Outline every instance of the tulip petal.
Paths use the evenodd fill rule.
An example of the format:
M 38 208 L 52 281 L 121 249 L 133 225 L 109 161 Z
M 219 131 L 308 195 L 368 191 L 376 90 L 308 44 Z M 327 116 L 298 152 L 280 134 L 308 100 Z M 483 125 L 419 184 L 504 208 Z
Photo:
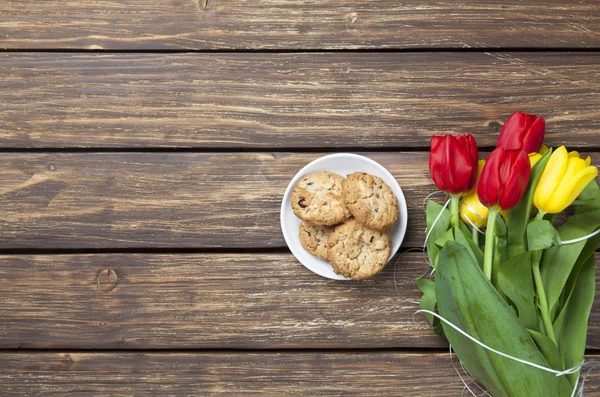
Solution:
M 535 116 L 531 115 L 534 120 L 533 123 L 529 128 L 523 140 L 523 149 L 528 153 L 532 152 L 536 152 L 540 149 L 544 137 L 545 129 L 545 121 L 543 117 L 535 118 Z
M 430 172 L 432 179 L 438 188 L 442 191 L 446 191 L 446 188 L 444 175 L 448 171 L 444 164 L 444 152 L 443 147 L 445 143 L 445 140 L 443 136 L 431 136 L 431 146 L 429 164 Z
M 445 153 L 448 170 L 446 171 L 447 179 L 447 187 L 451 193 L 456 194 L 464 193 L 470 189 L 475 181 L 477 169 L 473 166 L 477 165 L 472 161 L 467 135 L 460 135 L 455 137 L 453 135 L 448 141 Z
M 534 194 L 534 205 L 539 209 L 548 212 L 543 209 L 546 202 L 554 192 L 560 183 L 566 171 L 568 160 L 568 155 L 566 147 L 562 146 L 552 153 L 544 170 L 541 176 Z
M 542 155 L 536 152 L 532 152 L 534 153 L 529 153 L 528 158 L 529 156 L 530 166 L 532 169 L 537 163 L 540 159 L 541 159 Z
M 562 190 L 567 183 L 578 173 L 585 168 L 586 168 L 586 164 L 584 160 L 578 157 L 569 157 L 567 163 L 567 168 L 564 175 L 557 188 L 555 192 Z
M 510 154 L 511 160 L 504 163 L 510 163 L 510 173 L 508 177 L 505 181 L 504 186 L 501 193 L 499 202 L 501 209 L 509 209 L 515 206 L 519 201 L 523 195 L 527 187 L 531 170 L 529 159 L 527 153 L 523 150 Z
M 490 155 L 483 168 L 477 187 L 477 194 L 482 204 L 488 207 L 496 205 L 498 201 L 500 188 L 501 188 L 499 175 L 500 173 L 501 160 L 505 155 L 504 149 L 500 148 L 496 148 Z
M 481 228 L 486 226 L 489 212 L 488 208 L 483 205 L 479 200 L 476 190 L 472 190 L 461 198 L 460 207 L 460 217 L 469 225 L 469 220 L 478 227 Z M 482 160 L 478 163 L 482 167 L 486 163 Z
M 547 151 L 548 153 L 549 147 L 547 145 L 543 144 L 542 144 L 537 152 L 543 156 Z
M 467 134 L 467 147 L 470 154 L 472 165 L 472 173 L 470 182 L 469 189 L 473 188 L 481 172 L 478 166 L 478 148 L 476 142 L 474 138 L 471 134 Z
M 553 194 L 545 204 L 544 208 L 546 213 L 559 213 L 569 206 L 581 193 L 586 186 L 599 175 L 597 167 L 591 167 L 586 167 L 568 180 L 565 184 L 561 184 L 560 189 Z
M 518 111 L 511 114 L 502 127 L 497 143 L 497 147 L 500 147 L 506 150 L 517 150 L 521 148 L 528 117 L 525 113 Z
M 591 160 L 590 156 L 588 156 L 585 161 L 586 165 L 589 166 L 590 166 L 591 162 Z

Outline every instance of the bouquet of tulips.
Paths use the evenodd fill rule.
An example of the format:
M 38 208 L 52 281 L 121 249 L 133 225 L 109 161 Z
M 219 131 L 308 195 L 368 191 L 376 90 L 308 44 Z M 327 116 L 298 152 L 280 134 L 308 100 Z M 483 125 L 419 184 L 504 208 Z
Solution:
M 595 252 L 600 242 L 600 191 L 595 180 L 599 170 L 576 152 L 569 152 L 564 146 L 554 149 L 542 145 L 546 123 L 543 118 L 516 112 L 504 124 L 495 148 L 486 161 L 480 159 L 474 138 L 470 135 L 432 136 L 429 166 L 433 182 L 450 197 L 445 206 L 428 200 L 426 243 L 427 253 L 434 270 L 434 280 L 423 278 L 415 281 L 423 293 L 420 306 L 436 333 L 446 337 L 467 372 L 495 397 L 512 396 L 531 397 L 573 396 L 581 392 L 580 372 L 583 364 L 588 320 L 595 294 Z

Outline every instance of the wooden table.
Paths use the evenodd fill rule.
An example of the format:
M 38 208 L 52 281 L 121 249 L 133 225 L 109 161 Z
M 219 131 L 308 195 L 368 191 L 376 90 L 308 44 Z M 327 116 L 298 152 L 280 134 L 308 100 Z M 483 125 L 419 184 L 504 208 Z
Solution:
M 424 235 L 423 198 L 434 190 L 427 167 L 429 137 L 436 133 L 472 133 L 485 151 L 493 147 L 502 123 L 515 109 L 546 116 L 548 143 L 586 152 L 600 165 L 600 4 L 595 0 L 563 2 L 553 0 L 459 1 L 241 0 L 83 0 L 23 2 L 0 1 L 0 166 L 0 395 L 143 396 L 151 395 L 458 396 L 464 389 L 444 340 L 434 335 L 422 316 L 413 316 L 420 294 L 412 281 L 428 270 L 422 254 L 409 249 L 422 246 Z M 409 229 L 402 251 L 379 275 L 365 282 L 339 282 L 320 278 L 301 266 L 286 248 L 279 226 L 279 206 L 286 184 L 303 165 L 327 152 L 363 152 L 388 168 L 403 187 L 409 206 Z M 588 335 L 588 361 L 600 366 L 600 306 L 595 302 Z M 600 395 L 600 376 L 597 369 L 587 377 L 586 396 Z

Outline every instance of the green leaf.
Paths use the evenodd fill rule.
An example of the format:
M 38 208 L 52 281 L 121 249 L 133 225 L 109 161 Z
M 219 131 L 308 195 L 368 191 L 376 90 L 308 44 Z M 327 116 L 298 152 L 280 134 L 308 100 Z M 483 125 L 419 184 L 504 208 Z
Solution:
M 596 199 L 596 198 L 600 198 L 600 189 L 596 181 L 597 180 L 592 180 L 584 189 L 580 194 L 578 198 L 578 200 L 585 201 L 592 201 Z
M 434 281 L 425 278 L 421 278 L 414 281 L 419 287 L 423 294 L 419 304 L 420 308 L 434 312 L 436 308 L 437 300 L 436 301 L 435 285 Z M 433 329 L 438 335 L 443 336 L 443 329 L 440 323 L 440 320 L 433 316 L 429 314 L 425 314 L 426 317 Z
M 534 220 L 527 225 L 527 242 L 529 250 L 540 250 L 560 245 L 560 237 L 557 231 L 549 221 L 545 220 Z
M 547 336 L 534 330 L 529 329 L 527 330 L 532 337 L 541 352 L 544 356 L 547 362 L 550 364 L 551 368 L 558 370 L 563 370 L 561 359 L 558 349 L 554 342 Z
M 484 254 L 480 247 L 474 242 L 470 236 L 461 229 L 457 229 L 459 230 L 455 230 L 455 241 L 459 243 L 464 246 L 475 261 L 482 270 L 483 268 L 483 264 Z
M 557 336 L 559 352 L 564 359 L 565 368 L 570 368 L 580 364 L 583 359 L 585 350 L 588 320 L 595 295 L 595 259 L 592 255 L 584 264 L 577 279 L 575 287 L 572 293 L 560 314 L 554 324 L 555 331 Z M 578 374 L 569 375 L 570 383 L 574 383 Z
M 436 293 L 440 315 L 486 345 L 510 355 L 547 367 L 549 366 L 530 335 L 502 298 L 489 282 L 463 246 L 454 242 L 447 242 L 440 252 L 436 274 Z M 552 374 L 495 354 L 480 347 L 450 327 L 443 324 L 446 336 L 470 374 L 482 383 L 494 397 L 511 396 L 547 397 L 557 395 L 561 383 L 565 381 Z
M 427 232 L 429 235 L 426 246 L 429 259 L 431 264 L 435 266 L 436 260 L 439 253 L 440 249 L 435 243 L 440 237 L 446 233 L 449 228 L 451 220 L 451 215 L 449 210 L 445 209 L 433 228 L 432 225 L 440 213 L 443 206 L 431 200 L 428 200 L 426 210 L 426 216 Z
M 471 235 L 471 231 L 470 226 L 467 226 L 461 219 L 459 223 L 459 228 L 465 235 L 469 236 Z
M 551 154 L 551 148 L 536 164 L 532 169 L 531 172 L 528 186 L 523 196 L 517 205 L 510 210 L 507 222 L 508 234 L 508 256 L 509 258 L 527 251 L 526 240 L 526 231 L 527 225 L 531 216 L 531 212 L 533 197 L 536 188 L 542 173 L 546 165 Z
M 436 245 L 441 248 L 448 241 L 454 241 L 454 232 L 452 228 L 451 228 L 439 238 L 435 241 Z
M 577 260 L 586 245 L 586 241 L 582 241 L 577 243 L 559 246 L 550 248 L 544 251 L 540 268 L 543 282 L 546 291 L 549 308 L 554 310 Z M 562 242 L 584 236 L 590 233 L 600 227 L 600 210 L 597 210 L 569 217 L 566 223 L 557 229 Z
M 582 192 L 578 198 L 573 204 L 578 205 L 575 209 L 577 214 L 579 214 L 595 210 L 600 209 L 600 189 L 596 181 L 592 180 L 586 187 Z
M 581 269 L 586 261 L 591 257 L 589 256 L 594 256 L 595 251 L 599 247 L 600 243 L 600 234 L 587 240 L 586 244 L 580 254 L 566 283 L 563 295 L 565 298 L 565 300 L 568 299 L 574 288 Z
M 503 217 L 500 213 L 499 216 L 496 216 L 495 221 L 495 234 L 498 236 L 506 236 L 507 234 L 507 227 Z
M 503 263 L 499 266 L 498 277 L 499 286 L 504 293 L 518 308 L 518 317 L 526 328 L 537 330 L 537 312 L 535 304 L 535 292 L 532 271 L 532 254 L 528 251 L 511 258 Z
M 507 297 L 499 287 L 498 280 L 498 276 L 500 264 L 507 260 L 507 248 L 506 250 L 507 240 L 506 236 L 500 236 L 496 235 L 495 238 L 495 246 L 492 273 L 492 283 L 504 300 L 508 302 Z

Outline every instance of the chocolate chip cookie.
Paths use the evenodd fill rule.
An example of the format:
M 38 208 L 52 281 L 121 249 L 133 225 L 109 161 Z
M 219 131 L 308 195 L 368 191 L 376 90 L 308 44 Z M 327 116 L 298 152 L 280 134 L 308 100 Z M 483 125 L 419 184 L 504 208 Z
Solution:
M 342 183 L 344 179 L 342 176 L 331 172 L 323 171 L 304 176 L 297 184 L 292 193 L 292 209 L 296 216 L 307 222 L 318 225 L 334 225 L 344 221 L 350 217 L 350 212 L 343 202 L 342 193 Z
M 380 178 L 376 176 L 361 172 L 349 174 L 343 182 L 343 194 L 344 202 L 354 217 L 360 222 L 369 228 L 381 231 L 388 231 L 398 218 L 399 214 L 398 200 L 388 185 Z
M 312 255 L 322 259 L 327 259 L 328 249 L 328 239 L 329 235 L 334 229 L 334 227 L 313 225 L 304 221 L 300 223 L 299 232 L 299 239 L 304 249 Z
M 328 240 L 329 249 L 328 254 L 328 259 L 332 266 L 335 273 L 340 274 L 353 279 L 364 279 L 372 276 L 381 270 L 388 261 L 391 251 L 391 242 L 389 234 L 367 228 L 355 219 L 350 220 L 336 227 L 334 231 L 330 233 Z

